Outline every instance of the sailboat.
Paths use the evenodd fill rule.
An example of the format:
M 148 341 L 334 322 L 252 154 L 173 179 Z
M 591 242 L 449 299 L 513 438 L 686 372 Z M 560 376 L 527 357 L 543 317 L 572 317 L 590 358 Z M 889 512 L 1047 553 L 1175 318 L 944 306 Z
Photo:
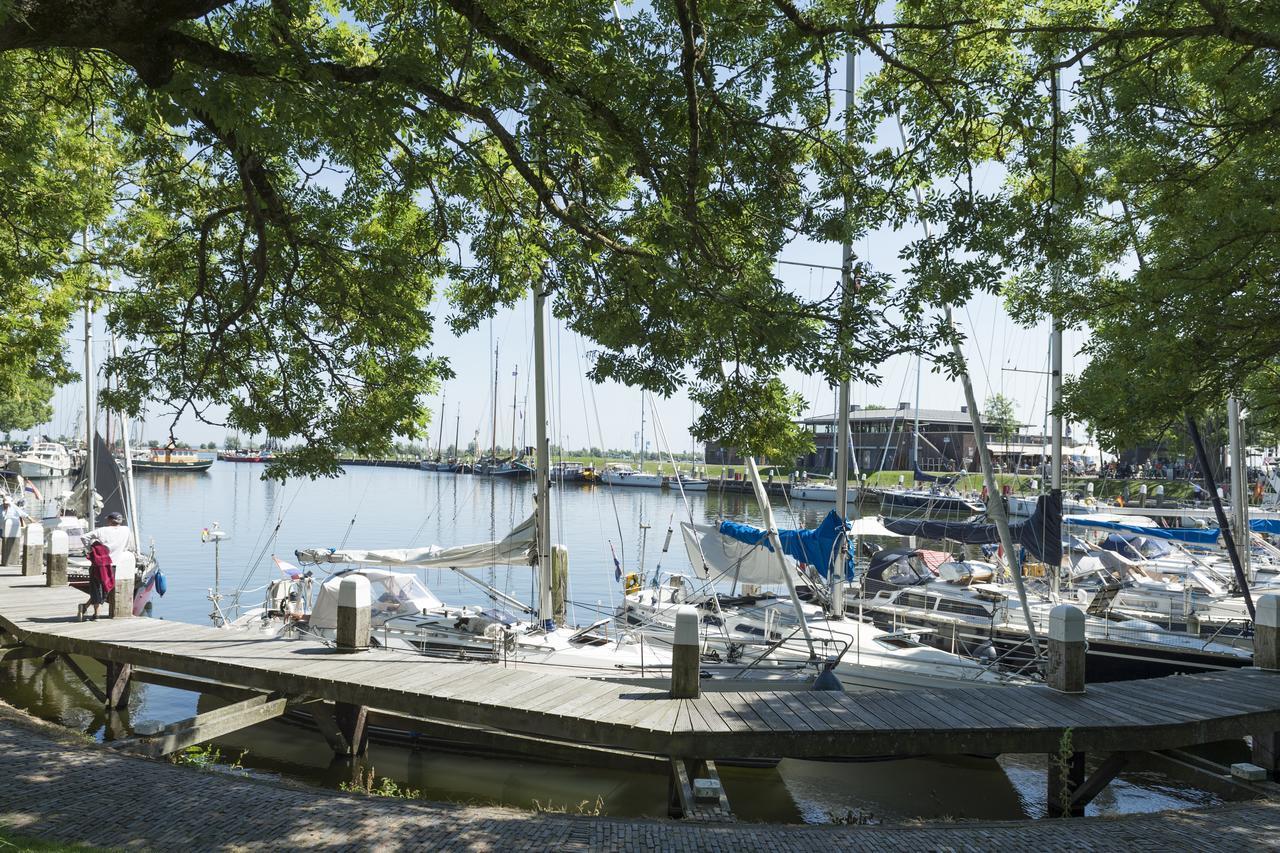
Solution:
M 611 463 L 606 466 L 601 476 L 602 481 L 607 485 L 649 488 L 660 488 L 663 484 L 663 478 L 659 473 L 644 473 L 645 430 L 645 412 L 643 394 L 642 399 L 639 441 L 638 471 L 629 465 L 618 463 Z
M 300 565 L 343 568 L 320 583 L 314 602 L 299 619 L 290 618 L 281 601 L 307 578 L 297 569 L 268 587 L 268 602 L 232 623 L 237 626 L 266 628 L 286 636 L 316 635 L 327 639 L 336 628 L 336 596 L 343 576 L 362 574 L 372 587 L 371 619 L 377 644 L 447 657 L 558 667 L 557 671 L 596 677 L 644 677 L 670 670 L 671 653 L 648 642 L 642 634 L 619 628 L 608 617 L 579 628 L 563 624 L 563 595 L 567 585 L 567 552 L 554 559 L 550 539 L 550 485 L 546 411 L 545 296 L 534 288 L 536 445 L 535 514 L 498 541 L 450 547 L 432 546 L 403 549 L 301 549 L 294 553 Z M 497 607 L 459 606 L 444 602 L 414 573 L 423 570 L 447 571 L 477 586 Z M 499 566 L 528 566 L 535 572 L 536 601 L 527 604 L 477 578 L 470 570 Z

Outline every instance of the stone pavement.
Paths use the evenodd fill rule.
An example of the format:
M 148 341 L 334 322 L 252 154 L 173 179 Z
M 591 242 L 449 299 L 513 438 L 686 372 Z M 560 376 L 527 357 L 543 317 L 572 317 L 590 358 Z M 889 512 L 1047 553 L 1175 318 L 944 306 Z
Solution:
M 532 813 L 507 808 L 466 806 L 357 796 L 293 785 L 247 779 L 123 755 L 0 704 L 0 824 L 26 835 L 107 848 L 196 851 L 211 850 L 552 850 L 871 851 L 1073 851 L 1090 850 L 1159 851 L 1201 849 L 1217 851 L 1280 849 L 1280 803 L 1263 801 L 1149 815 L 1014 822 L 943 823 L 869 827 L 811 827 L 756 824 L 696 825 L 673 821 L 597 818 Z

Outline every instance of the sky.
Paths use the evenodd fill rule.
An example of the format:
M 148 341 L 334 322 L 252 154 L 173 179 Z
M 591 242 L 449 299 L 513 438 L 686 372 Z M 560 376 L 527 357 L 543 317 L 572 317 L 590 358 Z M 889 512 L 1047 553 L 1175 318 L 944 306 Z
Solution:
M 434 353 L 447 357 L 457 375 L 436 395 L 423 401 L 434 413 L 428 436 L 418 442 L 433 447 L 440 439 L 440 410 L 444 404 L 443 445 L 448 447 L 457 433 L 463 446 L 475 438 L 483 448 L 492 443 L 493 347 L 498 344 L 498 445 L 511 445 L 513 391 L 516 398 L 516 444 L 532 444 L 532 417 L 525 428 L 525 411 L 532 412 L 532 304 L 499 312 L 491 323 L 463 336 L 453 336 L 442 319 L 448 312 L 441 296 L 431 306 L 438 319 Z M 594 385 L 586 380 L 591 344 L 551 319 L 548 327 L 551 440 L 562 446 L 636 450 L 639 445 L 642 392 L 615 384 Z M 955 320 L 967 338 L 964 351 L 979 402 L 999 392 L 1012 400 L 1022 423 L 1040 428 L 1046 415 L 1048 323 L 1029 329 L 1014 325 L 995 296 L 980 294 L 967 306 L 956 306 Z M 787 287 L 805 296 L 831 291 L 836 279 L 841 254 L 839 245 L 799 241 L 789 247 L 778 257 L 777 274 Z M 694 412 L 686 395 L 679 393 L 670 398 L 654 398 L 646 402 L 645 446 L 649 454 L 688 451 L 693 445 L 688 431 Z M 881 365 L 881 386 L 854 385 L 852 403 L 891 406 L 915 401 L 918 362 L 904 355 Z M 904 245 L 919 235 L 918 227 L 902 231 L 873 233 L 855 247 L 855 254 L 875 267 L 903 277 L 898 255 Z M 36 428 L 32 433 L 73 434 L 84 409 L 84 385 L 75 382 L 57 391 L 53 422 Z M 926 363 L 919 376 L 921 407 L 958 410 L 965 400 L 961 385 L 931 371 Z M 806 400 L 805 416 L 835 411 L 835 392 L 820 379 L 791 372 L 782 379 Z M 227 429 L 203 424 L 188 415 L 178 424 L 177 438 L 195 444 L 225 441 Z M 1064 373 L 1078 373 L 1087 363 L 1078 353 L 1085 339 L 1083 331 L 1069 329 L 1064 336 Z M 170 418 L 153 412 L 142 426 L 142 439 L 167 440 Z M 73 365 L 82 364 L 83 329 L 75 327 L 67 335 Z M 108 353 L 100 315 L 96 320 L 94 364 L 100 365 Z M 1002 176 L 996 169 L 979 173 L 977 190 L 992 189 Z

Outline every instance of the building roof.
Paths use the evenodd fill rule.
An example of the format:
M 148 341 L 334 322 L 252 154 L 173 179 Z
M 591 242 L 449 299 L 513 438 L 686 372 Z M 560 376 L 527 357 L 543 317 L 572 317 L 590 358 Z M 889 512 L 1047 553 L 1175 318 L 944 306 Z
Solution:
M 915 421 L 917 409 L 909 407 L 894 409 L 864 409 L 860 408 L 850 411 L 849 417 L 852 422 L 863 422 L 883 420 Z M 967 411 L 931 409 L 920 408 L 919 413 L 919 420 L 924 423 L 970 424 L 970 416 Z M 837 421 L 837 414 L 830 414 L 813 416 L 802 420 L 801 424 L 810 425 L 833 424 Z M 991 422 L 984 420 L 984 426 L 992 426 Z

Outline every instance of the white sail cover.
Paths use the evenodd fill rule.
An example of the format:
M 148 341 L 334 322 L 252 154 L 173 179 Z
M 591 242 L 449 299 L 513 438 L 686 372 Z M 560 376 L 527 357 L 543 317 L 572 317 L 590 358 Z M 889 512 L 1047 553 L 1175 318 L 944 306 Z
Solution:
M 300 562 L 315 564 L 325 563 L 408 568 L 474 568 L 491 566 L 497 564 L 532 565 L 536 555 L 534 541 L 536 527 L 535 517 L 531 516 L 500 541 L 448 547 L 434 545 L 416 548 L 375 550 L 345 549 L 305 549 L 294 552 Z
M 786 583 L 777 555 L 762 545 L 751 545 L 720 533 L 717 526 L 681 522 L 681 527 L 687 552 L 691 562 L 700 577 L 710 580 L 731 580 L 741 583 L 769 585 Z M 797 565 L 791 557 L 785 556 L 786 564 L 794 570 Z
M 884 526 L 878 517 L 872 516 L 867 516 L 850 521 L 849 537 L 879 537 L 902 538 L 897 534 L 891 531 Z
M 363 569 L 355 571 L 369 580 L 371 595 L 371 621 L 375 626 L 392 617 L 418 614 L 423 611 L 442 607 L 442 602 L 413 575 L 377 569 Z M 354 572 L 339 572 L 326 580 L 319 589 L 309 619 L 312 628 L 336 629 L 339 591 L 342 580 Z

